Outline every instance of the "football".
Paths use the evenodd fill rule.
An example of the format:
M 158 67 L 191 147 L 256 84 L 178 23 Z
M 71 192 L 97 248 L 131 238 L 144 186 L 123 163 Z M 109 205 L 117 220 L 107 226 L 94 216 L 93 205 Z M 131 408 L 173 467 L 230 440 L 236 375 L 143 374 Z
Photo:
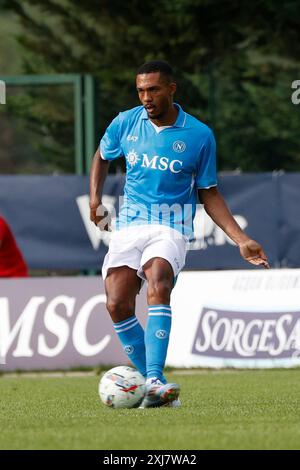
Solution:
M 131 367 L 123 366 L 117 366 L 106 372 L 102 377 L 99 384 L 99 395 L 102 402 L 107 406 L 113 408 L 136 408 L 141 404 L 146 392 L 145 379 L 137 370 Z

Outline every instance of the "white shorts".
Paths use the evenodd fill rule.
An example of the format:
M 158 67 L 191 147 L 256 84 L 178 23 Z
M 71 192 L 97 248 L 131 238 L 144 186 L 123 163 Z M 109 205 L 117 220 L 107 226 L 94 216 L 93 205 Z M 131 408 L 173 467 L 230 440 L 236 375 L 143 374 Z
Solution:
M 155 257 L 160 257 L 167 260 L 172 267 L 175 278 L 184 267 L 188 243 L 187 239 L 176 230 L 164 225 L 136 225 L 113 232 L 111 238 L 109 246 L 109 250 L 105 257 L 102 268 L 102 275 L 104 280 L 107 276 L 107 273 L 110 268 L 124 266 L 137 270 L 137 274 L 141 279 L 146 280 L 143 270 L 143 266 L 151 259 Z

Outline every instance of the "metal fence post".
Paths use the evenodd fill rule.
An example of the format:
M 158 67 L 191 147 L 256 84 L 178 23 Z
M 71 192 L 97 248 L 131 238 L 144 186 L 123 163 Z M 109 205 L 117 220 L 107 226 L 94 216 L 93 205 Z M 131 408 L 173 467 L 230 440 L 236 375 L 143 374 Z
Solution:
M 85 150 L 85 173 L 89 173 L 91 167 L 91 163 L 95 150 L 95 90 L 95 79 L 90 75 L 84 75 L 84 120 Z

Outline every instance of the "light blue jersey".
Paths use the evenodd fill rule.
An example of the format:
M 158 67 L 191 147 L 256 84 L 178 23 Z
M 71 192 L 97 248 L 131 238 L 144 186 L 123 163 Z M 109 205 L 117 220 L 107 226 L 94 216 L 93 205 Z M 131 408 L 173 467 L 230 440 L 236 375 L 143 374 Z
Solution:
M 126 160 L 127 175 L 124 191 L 124 199 L 116 225 L 118 229 L 134 224 L 163 224 L 173 228 L 191 239 L 193 232 L 193 220 L 196 208 L 198 188 L 209 188 L 217 185 L 216 168 L 216 148 L 214 136 L 210 128 L 192 116 L 183 111 L 179 105 L 175 104 L 179 111 L 175 124 L 158 132 L 149 119 L 146 110 L 141 106 L 120 113 L 111 123 L 107 129 L 100 143 L 100 150 L 102 158 L 106 160 L 112 160 L 124 156 Z

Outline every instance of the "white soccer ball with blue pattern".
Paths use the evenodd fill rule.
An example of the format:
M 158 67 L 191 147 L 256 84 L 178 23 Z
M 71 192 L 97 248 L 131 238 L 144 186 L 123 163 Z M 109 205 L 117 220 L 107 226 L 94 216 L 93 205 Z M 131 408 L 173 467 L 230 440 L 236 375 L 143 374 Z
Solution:
M 123 366 L 117 366 L 106 372 L 102 377 L 99 384 L 99 395 L 102 402 L 107 406 L 113 408 L 135 408 L 140 405 L 145 395 L 146 391 L 145 379 L 137 370 L 131 367 Z

